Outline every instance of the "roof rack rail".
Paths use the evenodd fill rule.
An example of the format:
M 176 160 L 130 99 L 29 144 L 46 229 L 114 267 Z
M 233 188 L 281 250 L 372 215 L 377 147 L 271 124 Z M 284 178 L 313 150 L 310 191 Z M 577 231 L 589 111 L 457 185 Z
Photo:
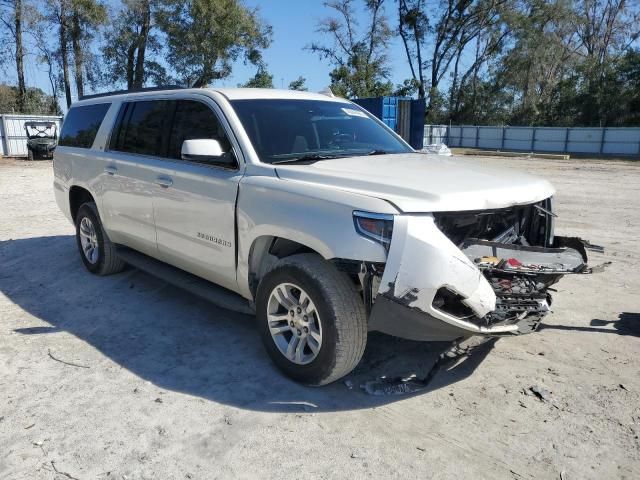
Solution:
M 84 95 L 79 97 L 79 101 L 96 98 L 117 95 L 131 93 L 150 92 L 154 91 L 171 90 L 175 90 L 187 88 L 176 85 L 167 85 L 165 86 L 148 87 L 142 88 L 137 88 L 107 92 L 100 93 L 88 95 Z

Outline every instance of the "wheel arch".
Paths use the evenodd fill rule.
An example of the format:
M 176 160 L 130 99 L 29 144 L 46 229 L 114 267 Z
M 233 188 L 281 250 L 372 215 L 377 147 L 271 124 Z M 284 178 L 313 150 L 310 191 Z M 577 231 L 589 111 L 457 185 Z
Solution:
M 326 259 L 318 249 L 301 242 L 293 239 L 275 235 L 261 235 L 254 239 L 249 250 L 249 254 L 247 263 L 248 271 L 248 282 L 251 295 L 255 298 L 259 282 L 278 260 L 299 253 L 312 253 Z
M 83 187 L 76 185 L 72 185 L 69 190 L 69 204 L 70 212 L 72 219 L 74 223 L 79 209 L 82 204 L 88 202 L 95 202 L 95 198 L 90 191 Z

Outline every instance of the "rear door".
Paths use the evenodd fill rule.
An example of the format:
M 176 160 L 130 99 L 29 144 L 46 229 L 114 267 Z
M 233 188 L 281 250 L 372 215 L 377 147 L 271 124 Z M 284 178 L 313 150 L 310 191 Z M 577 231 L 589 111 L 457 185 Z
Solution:
M 236 269 L 235 207 L 239 184 L 242 174 L 237 158 L 238 149 L 230 135 L 230 130 L 220 110 L 212 100 L 199 95 L 177 99 L 168 131 L 167 158 L 173 165 L 173 171 L 167 177 L 163 186 L 154 186 L 154 213 L 157 236 L 158 253 L 161 259 L 178 267 L 233 290 L 237 290 Z M 199 162 L 181 159 L 181 148 L 184 141 L 190 139 L 215 139 L 219 141 L 224 151 L 229 153 L 224 158 Z
M 159 178 L 172 174 L 171 163 L 162 158 L 164 134 L 162 129 L 166 128 L 173 102 L 163 99 L 145 99 L 126 102 L 122 105 L 104 157 L 106 158 L 104 187 L 102 203 L 104 220 L 113 241 L 123 244 L 147 254 L 157 257 L 156 233 L 153 214 L 153 201 Z

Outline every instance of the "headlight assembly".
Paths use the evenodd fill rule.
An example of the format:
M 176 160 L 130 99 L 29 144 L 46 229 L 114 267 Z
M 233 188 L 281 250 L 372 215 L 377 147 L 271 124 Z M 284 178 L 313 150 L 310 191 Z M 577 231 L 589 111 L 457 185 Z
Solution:
M 389 214 L 383 214 L 357 211 L 353 211 L 353 217 L 356 231 L 361 235 L 382 244 L 388 252 L 392 236 L 393 228 L 393 222 L 394 216 Z

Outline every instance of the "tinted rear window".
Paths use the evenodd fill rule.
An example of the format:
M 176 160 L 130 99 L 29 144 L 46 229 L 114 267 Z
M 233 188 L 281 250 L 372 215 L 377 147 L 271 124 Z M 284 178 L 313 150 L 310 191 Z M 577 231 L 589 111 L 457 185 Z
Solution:
M 163 127 L 169 102 L 165 101 L 139 101 L 130 103 L 126 105 L 122 122 L 116 137 L 112 139 L 111 149 L 123 152 L 150 155 L 160 155 L 159 151 L 161 146 L 161 134 Z
M 98 130 L 111 104 L 105 103 L 103 104 L 98 104 L 74 107 L 69 110 L 63 124 L 60 136 L 59 145 L 64 146 L 87 148 L 91 147 L 96 136 Z

